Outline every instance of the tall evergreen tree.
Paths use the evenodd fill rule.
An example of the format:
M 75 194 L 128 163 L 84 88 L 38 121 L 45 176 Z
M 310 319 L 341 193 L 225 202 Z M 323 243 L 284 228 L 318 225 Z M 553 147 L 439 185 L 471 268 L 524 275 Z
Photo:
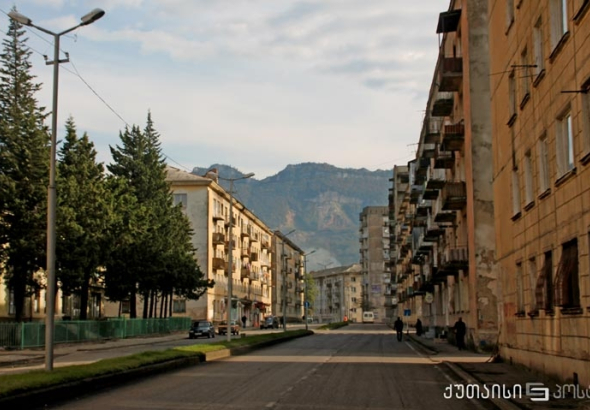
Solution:
M 57 216 L 57 243 L 56 256 L 57 266 L 56 273 L 64 294 L 76 293 L 80 295 L 80 320 L 86 320 L 90 285 L 98 282 L 98 267 L 105 262 L 108 251 L 108 235 L 111 215 L 109 196 L 109 192 L 106 188 L 103 165 L 96 162 L 96 151 L 86 132 L 81 139 L 77 137 L 76 129 L 73 119 L 69 118 L 66 123 L 66 137 L 59 153 L 57 188 L 58 199 Z
M 123 195 L 132 195 L 136 205 L 136 210 L 123 206 L 120 213 L 128 215 L 124 218 L 133 223 L 133 229 L 139 234 L 130 240 L 122 241 L 126 245 L 117 247 L 113 252 L 106 274 L 107 296 L 116 300 L 128 296 L 131 308 L 130 317 L 136 317 L 137 292 L 143 297 L 144 305 L 143 314 L 145 318 L 152 313 L 156 296 L 171 296 L 172 290 L 188 298 L 197 298 L 210 283 L 205 280 L 193 257 L 193 251 L 190 247 L 190 225 L 178 208 L 173 207 L 170 187 L 166 180 L 166 164 L 160 149 L 159 135 L 155 129 L 149 113 L 146 127 L 142 132 L 136 125 L 120 134 L 122 145 L 110 149 L 114 162 L 108 166 L 109 171 L 116 177 L 122 180 L 123 190 L 119 191 Z
M 28 294 L 39 285 L 34 274 L 45 266 L 47 214 L 47 193 L 50 137 L 44 124 L 44 109 L 40 107 L 35 97 L 41 86 L 33 81 L 35 77 L 31 74 L 30 51 L 26 45 L 25 31 L 19 23 L 10 18 L 7 38 L 3 40 L 3 52 L 0 58 L 0 250 L 5 261 L 8 288 L 14 293 L 15 319 L 19 322 L 23 317 L 24 301 Z

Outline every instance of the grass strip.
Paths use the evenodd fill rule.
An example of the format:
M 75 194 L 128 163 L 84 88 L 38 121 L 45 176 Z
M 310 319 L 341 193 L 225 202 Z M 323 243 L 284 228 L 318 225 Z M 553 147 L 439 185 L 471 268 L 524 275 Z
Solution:
M 348 326 L 349 322 L 347 321 L 345 322 L 336 322 L 330 323 L 326 325 L 320 327 L 319 330 L 331 330 L 340 328 L 346 326 Z
M 25 373 L 6 375 L 0 375 L 0 398 L 11 396 L 33 390 L 42 389 L 95 377 L 118 373 L 151 365 L 184 358 L 203 357 L 208 352 L 239 347 L 252 346 L 273 340 L 279 340 L 283 338 L 291 338 L 313 333 L 303 330 L 297 330 L 284 333 L 277 333 L 249 336 L 229 341 L 224 341 L 208 344 L 198 344 L 173 348 L 162 351 L 148 351 L 127 356 L 101 360 L 90 364 L 59 367 L 50 372 L 43 370 L 33 370 Z

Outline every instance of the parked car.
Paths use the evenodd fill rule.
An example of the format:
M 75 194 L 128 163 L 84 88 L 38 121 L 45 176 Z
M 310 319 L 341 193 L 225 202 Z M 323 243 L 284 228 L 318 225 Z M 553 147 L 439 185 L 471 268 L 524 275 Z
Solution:
M 189 332 L 189 339 L 201 337 L 206 337 L 210 338 L 215 337 L 215 332 L 213 324 L 209 321 L 205 320 L 194 321 Z
M 232 320 L 230 326 L 231 330 L 230 330 L 232 335 L 239 335 L 240 329 L 240 327 L 237 321 Z M 227 332 L 227 321 L 222 321 L 218 326 L 218 333 L 219 335 L 226 334 Z
M 277 317 L 267 316 L 260 324 L 260 329 L 270 329 L 275 328 L 276 330 L 279 326 L 279 322 Z

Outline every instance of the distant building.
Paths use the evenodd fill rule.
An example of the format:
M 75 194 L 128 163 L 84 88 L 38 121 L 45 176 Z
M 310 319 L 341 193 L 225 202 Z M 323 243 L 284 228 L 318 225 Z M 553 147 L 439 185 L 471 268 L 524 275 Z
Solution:
M 352 264 L 354 265 L 343 266 L 310 272 L 314 280 L 316 288 L 316 299 L 313 306 L 313 318 L 323 323 L 343 321 L 345 317 L 349 320 L 355 322 L 362 322 L 362 310 L 361 306 L 362 296 L 362 277 L 360 264 Z
M 296 245 L 287 237 L 279 231 L 275 231 L 272 240 L 272 246 L 274 257 L 272 265 L 272 278 L 273 288 L 271 305 L 273 315 L 287 318 L 287 322 L 300 322 L 303 318 L 304 314 L 303 297 L 303 259 L 304 251 Z
M 371 206 L 364 208 L 359 217 L 360 221 L 359 237 L 360 247 L 360 261 L 362 276 L 362 305 L 365 311 L 373 311 L 377 322 L 389 322 L 392 316 L 392 298 L 391 294 L 392 272 L 390 262 L 389 206 Z M 386 317 L 386 311 L 390 315 Z

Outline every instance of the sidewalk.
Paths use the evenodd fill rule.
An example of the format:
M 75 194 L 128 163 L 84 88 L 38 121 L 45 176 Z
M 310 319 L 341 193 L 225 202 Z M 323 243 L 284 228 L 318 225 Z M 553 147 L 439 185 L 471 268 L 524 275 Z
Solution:
M 404 335 L 421 347 L 431 360 L 445 365 L 449 368 L 466 384 L 476 384 L 489 386 L 496 385 L 504 386 L 511 391 L 515 385 L 522 386 L 522 397 L 491 400 L 495 405 L 502 409 L 529 409 L 534 410 L 565 409 L 590 410 L 590 397 L 582 398 L 569 398 L 557 399 L 553 398 L 553 393 L 557 393 L 556 382 L 543 375 L 530 371 L 522 367 L 501 362 L 494 362 L 491 354 L 476 353 L 468 350 L 459 351 L 454 345 L 449 344 L 446 340 L 436 339 L 428 339 L 411 334 Z M 526 396 L 526 383 L 543 383 L 550 391 L 550 402 L 532 401 L 530 397 Z M 584 392 L 590 386 L 580 386 L 580 391 Z
M 119 357 L 129 355 L 129 350 L 136 346 L 142 346 L 168 342 L 187 338 L 187 332 L 183 331 L 168 335 L 160 335 L 123 339 L 116 339 L 84 343 L 58 344 L 54 345 L 54 367 L 61 367 L 70 365 L 91 363 L 106 358 Z M 44 368 L 45 350 L 41 348 L 39 349 L 9 350 L 0 350 L 0 375 L 5 374 L 23 373 L 31 370 Z

